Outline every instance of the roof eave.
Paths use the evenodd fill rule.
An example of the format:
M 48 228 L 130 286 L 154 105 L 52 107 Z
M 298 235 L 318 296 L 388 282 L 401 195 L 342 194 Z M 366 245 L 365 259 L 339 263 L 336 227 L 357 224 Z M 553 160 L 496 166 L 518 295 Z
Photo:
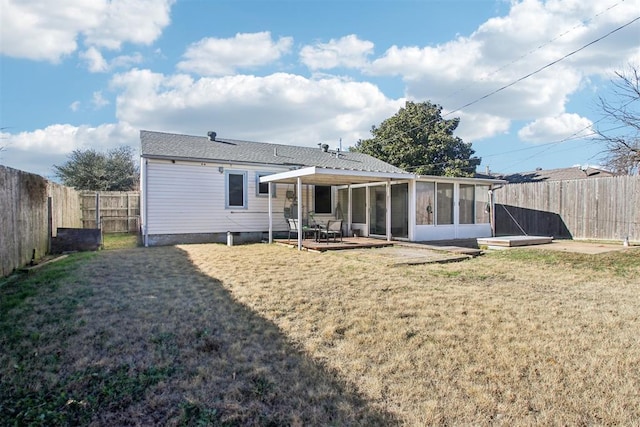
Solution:
M 212 163 L 233 164 L 259 165 L 278 166 L 284 168 L 295 168 L 304 167 L 304 164 L 290 163 L 279 163 L 257 162 L 239 160 L 196 157 L 188 157 L 178 156 L 145 154 L 141 154 L 141 158 L 160 160 L 176 160 L 192 162 L 203 162 Z

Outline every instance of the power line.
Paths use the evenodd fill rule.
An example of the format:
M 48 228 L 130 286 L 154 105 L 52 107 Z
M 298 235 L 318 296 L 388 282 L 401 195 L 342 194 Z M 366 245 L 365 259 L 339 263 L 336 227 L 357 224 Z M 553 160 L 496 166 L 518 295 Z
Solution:
M 517 84 L 566 59 L 599 42 L 619 31 L 631 25 L 640 19 L 640 15 L 590 42 L 543 66 L 511 82 L 459 107 L 442 115 L 442 118 L 460 111 L 468 107 L 476 104 L 502 91 Z M 433 120 L 402 132 L 405 135 L 416 130 L 423 129 L 428 125 L 434 123 L 439 119 L 433 119 Z M 397 138 L 397 136 L 393 137 L 382 141 L 383 142 L 389 142 Z M 608 10 L 618 5 L 617 4 L 607 9 Z
M 626 0 L 623 0 L 612 5 L 586 20 L 582 21 L 578 24 L 564 32 L 543 43 L 537 47 L 531 50 L 517 58 L 490 72 L 478 80 L 482 81 L 515 64 L 530 55 L 540 50 L 579 28 L 583 25 L 592 21 L 607 12 L 620 5 L 620 4 Z M 444 97 L 446 99 L 463 91 L 472 85 L 472 83 L 470 83 Z
M 594 130 L 594 125 L 608 118 L 606 116 L 582 128 L 565 138 L 547 143 L 512 151 L 513 152 L 521 151 L 548 146 L 559 145 L 559 144 L 567 141 L 584 139 L 588 137 L 597 135 L 600 133 Z M 535 157 L 539 154 L 549 151 L 553 147 L 549 147 L 539 152 L 516 163 L 511 165 L 512 167 Z M 608 132 L 624 128 L 627 126 L 622 125 L 602 131 L 600 132 Z M 632 99 L 619 108 L 621 109 L 637 100 Z M 580 135 L 584 130 L 591 129 L 591 133 L 584 135 Z M 483 157 L 494 157 L 498 155 L 510 153 L 512 152 L 509 152 L 499 154 L 486 156 Z M 589 160 L 593 159 L 595 155 L 589 158 Z M 510 170 L 508 168 L 505 172 Z
M 614 29 L 606 34 L 559 58 L 541 67 L 536 70 L 521 77 L 516 80 L 497 89 L 475 100 L 463 105 L 444 115 L 443 117 L 452 114 L 477 103 L 506 89 L 560 62 L 568 58 L 594 44 L 606 38 L 632 24 L 640 19 L 640 15 L 625 24 Z

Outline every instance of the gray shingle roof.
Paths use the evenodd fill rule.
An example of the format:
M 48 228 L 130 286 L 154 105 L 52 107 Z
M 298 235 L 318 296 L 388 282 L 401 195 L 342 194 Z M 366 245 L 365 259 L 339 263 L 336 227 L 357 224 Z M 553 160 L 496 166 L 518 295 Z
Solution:
M 510 183 L 522 183 L 529 182 L 552 181 L 571 180 L 592 178 L 607 177 L 615 176 L 616 175 L 608 171 L 590 167 L 583 169 L 579 167 L 571 167 L 569 168 L 564 168 L 545 170 L 541 169 L 534 171 L 502 175 L 498 174 L 494 174 L 495 177 L 506 180 Z
M 325 152 L 318 148 L 304 147 L 218 138 L 211 142 L 207 136 L 194 136 L 141 130 L 140 134 L 141 142 L 141 156 L 148 158 L 160 158 L 252 163 L 291 166 L 315 166 L 324 168 L 382 172 L 404 172 L 403 170 L 366 154 L 344 151 L 340 152 L 338 156 L 333 151 Z

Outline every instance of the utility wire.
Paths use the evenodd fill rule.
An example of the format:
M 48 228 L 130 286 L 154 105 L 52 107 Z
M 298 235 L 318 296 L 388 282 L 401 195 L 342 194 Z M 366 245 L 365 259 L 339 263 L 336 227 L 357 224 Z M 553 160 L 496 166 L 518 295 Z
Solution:
M 620 5 L 624 0 L 621 1 L 612 5 L 586 20 L 582 21 L 578 24 L 564 32 L 545 42 L 540 45 L 508 63 L 507 63 L 500 67 L 495 69 L 478 80 L 482 81 L 515 64 L 530 55 L 549 45 L 586 24 L 594 20 L 605 13 Z M 475 83 L 470 83 L 444 97 L 446 99 L 463 91 Z
M 565 55 L 541 67 L 536 70 L 521 77 L 516 80 L 497 89 L 485 95 L 459 107 L 445 114 L 443 117 L 450 115 L 463 109 L 475 104 L 508 88 L 562 61 L 568 58 L 594 44 L 602 40 L 623 29 L 637 21 L 640 20 L 640 15 L 625 24 L 614 29 L 602 36 Z
M 571 135 L 565 138 L 536 146 L 534 147 L 528 147 L 520 150 L 525 150 L 547 146 L 559 145 L 561 143 L 571 140 L 580 140 L 592 136 L 598 135 L 600 133 L 594 130 L 594 125 L 608 118 L 607 115 L 575 132 Z M 511 168 L 506 170 L 505 173 L 515 166 L 533 158 L 540 154 L 548 151 L 554 147 L 549 147 L 531 156 L 521 160 L 518 162 L 511 165 Z M 636 101 L 634 98 L 630 100 L 618 108 L 618 111 Z M 623 125 L 601 132 L 609 132 L 627 127 Z M 589 134 L 581 135 L 579 134 L 588 129 L 592 129 Z M 495 155 L 491 155 L 486 157 L 497 156 Z M 506 154 L 506 153 L 497 154 L 497 155 Z M 596 156 L 592 156 L 591 159 Z
M 580 133 L 592 126 L 590 125 L 577 131 L 570 136 L 556 141 L 549 142 L 542 144 L 538 144 L 534 146 L 522 148 L 504 152 L 482 156 L 482 158 L 494 157 L 524 151 L 538 149 L 542 147 L 548 147 L 543 152 L 554 147 L 549 147 L 555 145 L 568 141 L 578 141 L 590 136 L 597 135 L 597 133 L 592 131 L 591 133 L 582 135 Z M 405 168 L 408 171 L 421 167 L 430 166 L 439 166 L 453 163 L 456 160 L 451 159 L 446 161 L 412 166 Z M 626 126 L 620 126 L 606 130 L 607 132 L 623 128 Z M 463 169 L 474 169 L 476 166 L 467 166 L 459 168 Z M 468 160 L 479 160 L 479 157 L 473 157 Z M 528 160 L 536 156 L 536 154 L 523 160 Z
M 588 47 L 597 43 L 617 32 L 631 25 L 640 19 L 640 15 L 633 19 L 573 51 L 515 80 L 478 98 L 442 115 L 442 118 L 448 116 L 480 102 L 520 82 L 525 80 L 558 63 L 580 52 Z M 439 119 L 433 119 L 433 120 L 402 132 L 405 135 L 416 130 L 421 129 L 430 124 L 434 123 Z M 389 142 L 396 138 L 396 137 L 383 140 L 381 142 Z

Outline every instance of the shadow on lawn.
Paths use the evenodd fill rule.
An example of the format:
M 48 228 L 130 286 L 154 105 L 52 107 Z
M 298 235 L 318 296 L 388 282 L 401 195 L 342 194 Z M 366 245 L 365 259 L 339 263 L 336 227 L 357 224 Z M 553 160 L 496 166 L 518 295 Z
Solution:
M 200 272 L 191 262 L 185 252 L 173 247 L 165 247 L 104 252 L 83 265 L 94 294 L 84 305 L 86 327 L 68 345 L 83 347 L 84 354 L 70 357 L 76 369 L 84 370 L 98 365 L 129 366 L 130 371 L 139 372 L 151 368 L 170 374 L 144 389 L 139 402 L 133 402 L 127 407 L 106 407 L 91 416 L 95 420 L 117 424 L 130 417 L 137 417 L 137 422 L 191 425 L 213 424 L 236 425 L 396 425 L 400 422 L 391 414 L 372 407 L 354 388 L 320 363 L 306 355 L 284 335 L 276 325 L 234 300 L 233 295 L 218 281 Z

